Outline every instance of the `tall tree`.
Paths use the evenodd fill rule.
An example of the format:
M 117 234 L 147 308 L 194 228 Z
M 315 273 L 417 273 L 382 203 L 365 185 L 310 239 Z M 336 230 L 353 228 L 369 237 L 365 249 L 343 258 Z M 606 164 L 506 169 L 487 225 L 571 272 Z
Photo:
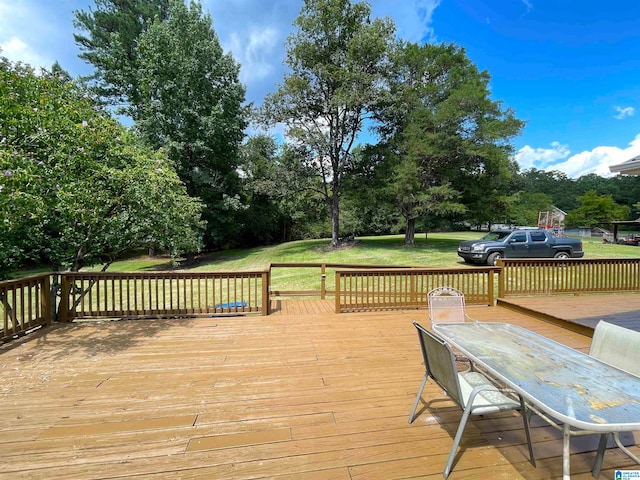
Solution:
M 451 44 L 430 44 L 420 45 L 407 43 L 399 46 L 394 59 L 394 76 L 390 84 L 388 102 L 377 117 L 381 139 L 388 149 L 388 160 L 394 163 L 393 189 L 396 193 L 398 206 L 403 210 L 407 223 L 405 243 L 413 243 L 415 220 L 422 215 L 456 215 L 469 208 L 470 200 L 478 195 L 485 204 L 505 193 L 502 188 L 510 174 L 509 156 L 512 152 L 511 138 L 520 132 L 522 125 L 510 109 L 503 109 L 501 102 L 491 100 L 488 86 L 490 77 L 488 73 L 479 71 L 466 55 L 464 49 Z
M 0 234 L 0 276 L 29 260 L 76 270 L 86 264 L 101 262 L 108 264 L 128 249 L 150 244 L 169 250 L 172 255 L 197 251 L 200 246 L 200 203 L 189 196 L 165 153 L 144 147 L 137 136 L 114 120 L 64 75 L 43 71 L 37 74 L 29 67 L 12 63 L 0 57 L 0 172 L 0 216 L 4 222 Z
M 378 103 L 382 88 L 382 81 L 388 69 L 387 55 L 394 35 L 394 26 L 389 19 L 370 19 L 370 6 L 365 3 L 353 3 L 349 0 L 306 0 L 294 24 L 298 30 L 288 38 L 286 64 L 290 69 L 278 91 L 265 99 L 263 113 L 267 122 L 281 122 L 286 125 L 288 137 L 310 149 L 315 159 L 316 172 L 323 184 L 323 194 L 330 208 L 332 224 L 332 245 L 338 246 L 340 234 L 340 198 L 342 182 L 352 160 L 352 150 L 367 118 Z
M 244 209 L 239 190 L 241 185 L 236 170 L 239 164 L 239 148 L 243 138 L 248 112 L 244 106 L 245 90 L 239 81 L 239 67 L 230 54 L 223 53 L 209 14 L 204 14 L 200 3 L 192 0 L 187 6 L 183 0 L 97 0 L 98 11 L 76 12 L 76 25 L 89 33 L 87 37 L 75 36 L 84 50 L 83 57 L 94 65 L 102 94 L 110 98 L 120 97 L 140 134 L 153 148 L 166 148 L 190 195 L 200 197 L 206 206 L 203 214 L 208 223 L 205 241 L 208 247 L 216 247 L 233 242 L 238 232 Z
M 133 117 L 139 130 L 152 146 L 167 148 L 171 159 L 175 162 L 179 176 L 186 183 L 189 193 L 202 199 L 207 206 L 203 216 L 208 223 L 206 242 L 208 246 L 215 247 L 233 241 L 246 206 L 241 203 L 240 182 L 237 171 L 240 161 L 239 150 L 247 123 L 248 109 L 244 107 L 245 89 L 239 80 L 239 66 L 230 54 L 225 54 L 220 45 L 209 14 L 204 14 L 200 3 L 192 1 L 188 7 L 182 0 L 172 0 L 166 20 L 157 19 L 138 39 L 140 98 Z
M 136 47 L 140 35 L 147 30 L 156 19 L 163 20 L 167 17 L 171 0 L 95 0 L 95 11 L 91 7 L 86 11 L 79 10 L 74 12 L 74 26 L 81 32 L 74 34 L 74 38 L 81 50 L 80 58 L 93 65 L 95 69 L 92 79 L 97 93 L 106 103 L 122 106 L 122 111 L 132 116 L 132 111 L 139 102 L 140 95 L 139 74 L 139 54 Z

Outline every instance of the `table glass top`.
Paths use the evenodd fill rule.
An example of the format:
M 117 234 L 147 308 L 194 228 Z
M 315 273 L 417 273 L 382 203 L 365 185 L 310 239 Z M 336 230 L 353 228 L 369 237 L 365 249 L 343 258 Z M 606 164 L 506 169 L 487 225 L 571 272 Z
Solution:
M 475 323 L 439 324 L 433 327 L 435 331 L 498 379 L 502 380 L 544 411 L 559 420 L 570 423 L 579 428 L 605 430 L 605 426 L 618 425 L 621 431 L 640 428 L 640 378 L 607 365 L 585 354 L 520 327 L 502 323 Z M 632 424 L 636 426 L 628 428 Z

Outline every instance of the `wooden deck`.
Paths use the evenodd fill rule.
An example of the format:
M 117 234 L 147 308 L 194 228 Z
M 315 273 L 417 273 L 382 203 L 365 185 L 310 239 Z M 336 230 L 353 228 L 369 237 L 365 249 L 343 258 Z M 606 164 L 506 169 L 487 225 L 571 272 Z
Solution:
M 605 321 L 634 330 L 640 331 L 640 295 L 629 293 L 621 293 L 619 294 L 572 295 L 562 295 L 543 297 L 516 297 L 498 300 L 498 303 L 522 312 L 532 314 L 539 318 L 558 324 L 582 333 L 590 334 L 600 320 Z
M 187 319 L 89 322 L 59 325 L 0 347 L 0 386 L 3 401 L 0 419 L 1 479 L 256 479 L 260 478 L 321 480 L 440 479 L 461 411 L 445 400 L 423 410 L 411 426 L 406 421 L 423 374 L 417 336 L 410 322 L 415 319 L 428 324 L 426 310 L 417 310 L 336 315 L 327 311 L 331 304 L 281 303 L 278 315 Z M 533 417 L 533 432 L 538 468 L 530 466 L 520 416 L 508 413 L 471 420 L 462 441 L 464 453 L 459 456 L 450 479 L 561 479 L 561 435 Z M 590 337 L 502 307 L 468 307 L 471 316 L 481 321 L 510 321 L 578 349 L 588 351 Z M 588 480 L 598 438 L 586 437 L 572 440 L 571 477 Z M 640 468 L 616 449 L 608 450 L 601 479 L 613 479 L 613 470 Z M 442 395 L 431 383 L 425 390 L 425 399 Z

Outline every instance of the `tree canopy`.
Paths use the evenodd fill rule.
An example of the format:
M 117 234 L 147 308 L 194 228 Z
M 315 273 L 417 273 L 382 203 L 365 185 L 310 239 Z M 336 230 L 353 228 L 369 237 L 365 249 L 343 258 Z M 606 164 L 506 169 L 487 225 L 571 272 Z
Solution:
M 172 0 L 95 0 L 95 9 L 74 11 L 74 25 L 79 32 L 74 34 L 74 38 L 82 53 L 78 56 L 95 67 L 94 74 L 90 77 L 94 90 L 101 100 L 111 105 L 119 105 L 123 113 L 133 116 L 140 97 L 140 85 L 139 78 L 140 58 L 136 47 L 139 37 L 156 21 L 166 19 Z
M 323 183 L 325 199 L 330 208 L 332 221 L 332 243 L 335 247 L 339 242 L 340 224 L 340 197 L 342 180 L 352 161 L 352 151 L 368 117 L 376 106 L 382 93 L 382 85 L 388 66 L 388 51 L 393 40 L 394 26 L 388 19 L 370 19 L 370 6 L 363 2 L 353 3 L 348 0 L 306 0 L 294 24 L 298 30 L 288 38 L 286 66 L 290 69 L 277 91 L 265 99 L 263 114 L 267 122 L 281 122 L 286 126 L 288 137 L 311 152 L 317 175 Z
M 385 159 L 393 164 L 389 188 L 395 202 L 406 221 L 406 243 L 412 243 L 416 220 L 423 216 L 460 216 L 469 210 L 479 218 L 487 215 L 488 209 L 483 210 L 480 206 L 495 203 L 495 199 L 504 193 L 503 187 L 511 174 L 509 157 L 513 150 L 511 140 L 523 128 L 510 109 L 504 109 L 501 103 L 490 98 L 489 74 L 478 70 L 465 53 L 464 49 L 452 44 L 423 44 L 404 43 L 399 45 L 394 55 L 393 74 L 390 80 L 387 101 L 376 117 L 380 137 L 387 150 Z M 478 199 L 480 203 L 474 204 L 472 199 Z
M 88 32 L 86 36 L 76 35 L 76 40 L 83 49 L 82 57 L 94 65 L 98 91 L 109 98 L 120 98 L 126 105 L 125 111 L 134 121 L 135 127 L 151 147 L 166 149 L 190 195 L 200 198 L 204 204 L 203 216 L 207 223 L 205 242 L 209 248 L 217 248 L 237 236 L 244 208 L 241 202 L 240 182 L 237 173 L 239 150 L 247 124 L 248 110 L 245 106 L 245 88 L 239 81 L 239 66 L 231 55 L 223 52 L 209 15 L 204 13 L 199 2 L 191 1 L 187 6 L 183 0 L 126 0 L 121 2 L 99 0 L 96 11 L 76 12 L 76 26 Z
M 4 224 L 0 234 L 0 271 L 2 275 L 28 261 L 44 262 L 55 267 L 76 270 L 88 263 L 112 261 L 128 249 L 151 244 L 167 249 L 174 255 L 199 249 L 202 224 L 200 220 L 201 203 L 187 195 L 184 186 L 177 176 L 172 161 L 161 151 L 155 151 L 143 146 L 136 135 L 121 125 L 97 105 L 83 89 L 65 77 L 44 70 L 37 74 L 32 68 L 0 58 L 0 198 L 0 211 Z
M 598 195 L 595 190 L 590 190 L 578 198 L 580 205 L 578 208 L 568 213 L 565 219 L 566 224 L 572 226 L 583 226 L 594 227 L 603 225 L 612 221 L 627 220 L 630 210 L 628 206 L 620 205 L 616 203 L 611 195 Z

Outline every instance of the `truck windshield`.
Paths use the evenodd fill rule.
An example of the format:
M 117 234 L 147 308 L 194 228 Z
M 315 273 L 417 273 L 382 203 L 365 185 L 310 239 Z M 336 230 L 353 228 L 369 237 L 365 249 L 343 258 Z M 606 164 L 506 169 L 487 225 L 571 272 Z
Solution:
M 507 237 L 511 232 L 491 231 L 484 235 L 481 239 L 484 240 L 492 241 L 501 240 Z

